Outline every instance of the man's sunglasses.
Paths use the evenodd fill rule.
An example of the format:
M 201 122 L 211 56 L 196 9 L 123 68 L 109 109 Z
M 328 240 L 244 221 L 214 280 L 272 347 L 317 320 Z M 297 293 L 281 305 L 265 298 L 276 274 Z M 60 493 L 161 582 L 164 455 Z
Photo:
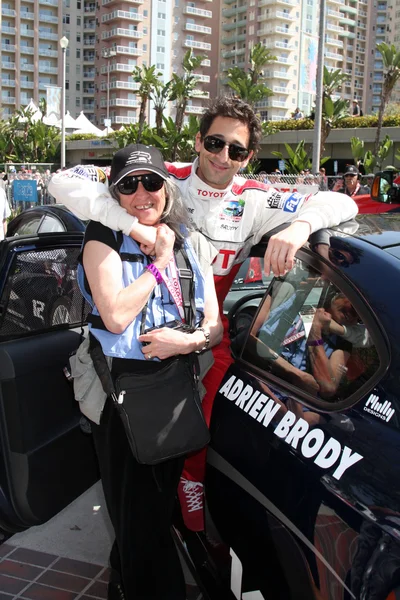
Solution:
M 346 268 L 350 265 L 348 258 L 339 250 L 331 247 L 329 249 L 329 256 L 332 262 L 338 266 L 342 266 Z
M 136 192 L 138 188 L 139 181 L 141 182 L 145 190 L 149 192 L 154 192 L 158 191 L 163 187 L 165 180 L 160 176 L 156 174 L 152 173 L 139 176 L 132 175 L 124 178 L 119 182 L 116 186 L 119 192 L 124 195 L 128 195 L 132 194 Z
M 205 149 L 209 152 L 213 154 L 218 154 L 228 145 L 228 154 L 230 159 L 235 161 L 242 162 L 248 158 L 250 151 L 242 146 L 237 144 L 231 143 L 228 144 L 225 140 L 215 136 L 209 135 L 204 138 L 203 144 Z

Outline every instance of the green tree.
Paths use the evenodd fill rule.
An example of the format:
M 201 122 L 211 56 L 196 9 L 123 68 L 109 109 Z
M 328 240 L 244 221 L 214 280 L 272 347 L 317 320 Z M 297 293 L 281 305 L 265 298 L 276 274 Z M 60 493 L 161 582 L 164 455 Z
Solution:
M 382 42 L 376 46 L 377 52 L 374 58 L 378 58 L 381 55 L 385 71 L 383 79 L 378 116 L 378 121 L 373 153 L 376 157 L 378 155 L 378 151 L 384 113 L 391 96 L 393 90 L 400 77 L 400 51 L 396 49 L 395 45 Z
M 161 136 L 162 135 L 162 131 L 164 112 L 166 108 L 167 104 L 170 99 L 170 94 L 171 80 L 162 86 L 158 86 L 151 91 L 150 95 L 156 115 L 156 126 L 157 134 Z
M 267 64 L 276 59 L 263 44 L 259 43 L 251 49 L 249 60 L 250 66 L 246 72 L 237 66 L 232 67 L 228 71 L 228 79 L 227 84 L 235 93 L 240 98 L 252 105 L 274 94 L 265 84 L 265 78 L 263 74 L 263 70 Z
M 207 57 L 204 55 L 195 56 L 191 48 L 186 53 L 182 61 L 183 75 L 181 76 L 173 72 L 170 88 L 170 94 L 169 99 L 175 102 L 176 113 L 175 118 L 175 125 L 178 133 L 182 130 L 185 113 L 189 99 L 195 90 L 198 84 L 198 78 L 194 72 Z
M 285 143 L 286 152 L 289 158 L 285 158 L 281 152 L 276 151 L 270 152 L 279 159 L 285 161 L 285 170 L 292 174 L 300 173 L 306 169 L 311 169 L 312 161 L 308 153 L 305 148 L 305 143 L 302 139 L 293 150 L 293 148 L 289 144 Z M 322 166 L 330 157 L 326 157 L 321 160 L 320 165 Z
M 349 112 L 349 106 L 347 101 L 342 98 L 333 98 L 335 92 L 340 91 L 342 86 L 350 77 L 343 73 L 340 69 L 330 70 L 324 66 L 323 77 L 323 91 L 322 112 L 321 135 L 320 155 L 323 155 L 325 148 L 325 144 L 332 128 L 337 126 L 340 121 L 348 116 Z
M 159 78 L 163 76 L 161 72 L 156 72 L 156 66 L 154 65 L 148 67 L 144 65 L 140 66 L 136 66 L 132 72 L 133 81 L 139 84 L 139 88 L 137 94 L 141 100 L 140 104 L 138 128 L 136 143 L 142 143 L 142 134 L 146 119 L 146 110 L 150 96 L 153 90 L 159 87 L 162 87 L 162 83 Z

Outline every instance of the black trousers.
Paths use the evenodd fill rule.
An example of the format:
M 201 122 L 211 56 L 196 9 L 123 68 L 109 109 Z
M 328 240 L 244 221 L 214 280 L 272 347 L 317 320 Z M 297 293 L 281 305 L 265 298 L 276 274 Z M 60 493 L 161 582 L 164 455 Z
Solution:
M 119 575 L 127 600 L 185 600 L 186 596 L 184 579 L 177 551 L 170 530 L 176 493 L 185 458 L 174 459 L 154 466 L 141 465 L 134 459 L 120 418 L 111 400 L 107 399 L 100 425 L 91 425 L 101 473 L 103 488 L 108 510 L 115 533 L 115 540 L 110 557 L 110 564 L 113 573 Z

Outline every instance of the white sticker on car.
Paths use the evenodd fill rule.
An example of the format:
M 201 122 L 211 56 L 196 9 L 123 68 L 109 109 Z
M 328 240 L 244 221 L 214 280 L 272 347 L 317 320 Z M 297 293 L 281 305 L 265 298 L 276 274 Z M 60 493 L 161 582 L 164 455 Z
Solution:
M 364 409 L 367 412 L 389 423 L 395 412 L 392 406 L 391 402 L 387 401 L 383 402 L 384 403 L 379 402 L 379 398 L 376 394 L 371 394 L 365 404 Z
M 363 456 L 346 446 L 327 434 L 321 428 L 313 427 L 310 431 L 310 424 L 304 419 L 298 418 L 294 412 L 287 410 L 275 427 L 274 434 L 292 447 L 300 452 L 302 456 L 308 459 L 313 459 L 314 464 L 323 469 L 329 469 L 336 466 L 332 475 L 335 479 L 339 480 L 347 469 L 361 460 Z M 219 393 L 224 396 L 255 420 L 261 423 L 264 427 L 268 427 L 283 405 L 247 384 L 233 374 L 220 389 Z

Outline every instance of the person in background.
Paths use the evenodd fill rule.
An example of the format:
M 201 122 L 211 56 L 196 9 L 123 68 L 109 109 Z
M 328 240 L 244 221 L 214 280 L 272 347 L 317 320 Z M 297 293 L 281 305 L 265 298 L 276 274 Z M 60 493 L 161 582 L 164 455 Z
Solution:
M 200 119 L 200 130 L 196 136 L 195 147 L 198 156 L 192 164 L 171 164 L 167 168 L 180 189 L 194 227 L 203 233 L 219 252 L 213 267 L 220 312 L 224 326 L 223 341 L 213 349 L 214 364 L 203 380 L 207 392 L 202 403 L 205 418 L 209 424 L 214 399 L 227 370 L 232 363 L 228 322 L 223 315 L 223 302 L 241 265 L 249 255 L 252 247 L 260 241 L 263 235 L 279 226 L 286 225 L 284 229 L 270 238 L 264 259 L 264 269 L 267 274 L 283 275 L 293 267 L 295 253 L 307 240 L 311 232 L 349 220 L 358 213 L 357 205 L 348 197 L 330 192 L 304 195 L 292 192 L 281 192 L 268 185 L 238 176 L 239 169 L 248 164 L 258 147 L 262 137 L 261 124 L 252 107 L 241 99 L 230 97 L 220 97 L 212 101 Z M 49 184 L 50 193 L 79 217 L 99 221 L 115 229 L 120 229 L 137 239 L 137 223 L 110 195 L 106 186 L 76 177 L 72 171 L 53 176 Z M 179 496 L 186 526 L 195 531 L 204 529 L 204 485 L 206 450 L 195 454 L 187 460 L 179 488 Z M 149 245 L 154 245 L 149 231 Z
M 361 110 L 359 105 L 358 100 L 353 100 L 353 103 L 352 116 L 361 116 Z
M 7 220 L 11 213 L 9 204 L 6 193 L 4 189 L 0 188 L 0 215 L 2 219 L 2 226 L 0 229 L 0 241 L 4 240 L 7 230 Z
M 369 187 L 370 193 L 371 191 L 373 182 L 375 175 L 372 173 L 370 173 L 366 175 L 367 187 Z
M 362 185 L 359 180 L 360 176 L 360 172 L 355 165 L 348 165 L 345 171 L 344 176 L 344 184 L 341 188 L 337 190 L 340 193 L 346 194 L 351 197 L 360 195 L 369 194 L 370 190 L 368 186 Z
M 292 116 L 292 118 L 296 120 L 305 118 L 304 117 L 304 114 L 302 112 L 299 107 L 297 107 L 294 112 Z
M 319 185 L 320 192 L 321 191 L 327 191 L 328 189 L 328 179 L 326 175 L 326 171 L 324 167 L 320 167 L 319 172 L 319 173 L 316 180 Z

